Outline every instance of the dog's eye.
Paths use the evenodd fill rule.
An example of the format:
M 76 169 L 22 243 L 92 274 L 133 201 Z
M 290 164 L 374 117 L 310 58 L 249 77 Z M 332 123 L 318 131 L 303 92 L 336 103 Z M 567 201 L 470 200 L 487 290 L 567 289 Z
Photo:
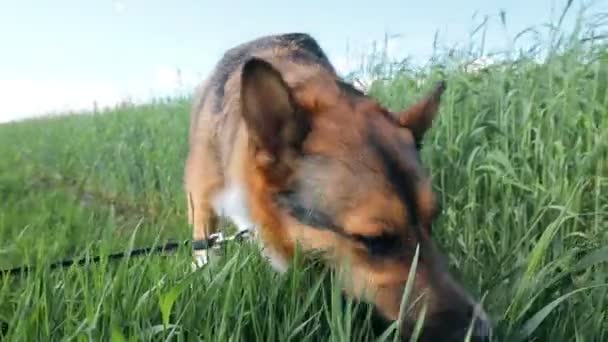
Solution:
M 386 255 L 391 253 L 395 250 L 398 245 L 399 241 L 399 237 L 392 235 L 387 235 L 385 234 L 377 236 L 372 236 L 360 235 L 358 234 L 353 236 L 356 240 L 364 244 L 369 251 L 373 255 Z

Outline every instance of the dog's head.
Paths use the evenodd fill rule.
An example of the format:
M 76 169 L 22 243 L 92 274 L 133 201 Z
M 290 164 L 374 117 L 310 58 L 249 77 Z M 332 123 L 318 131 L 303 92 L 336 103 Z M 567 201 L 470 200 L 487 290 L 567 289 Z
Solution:
M 474 328 L 473 335 L 483 339 L 487 336 L 489 323 L 480 307 L 450 275 L 432 239 L 432 223 L 438 213 L 438 208 L 429 177 L 425 172 L 419 154 L 420 143 L 435 116 L 446 85 L 442 81 L 422 100 L 399 113 L 391 113 L 370 98 L 331 77 L 315 76 L 304 82 L 289 85 L 281 73 L 270 64 L 254 57 L 243 66 L 241 80 L 242 115 L 249 133 L 249 153 L 254 166 L 250 171 L 253 197 L 253 215 L 271 231 L 264 238 L 278 249 L 291 250 L 295 240 L 306 250 L 325 250 L 325 261 L 334 268 L 349 270 L 349 279 L 343 283 L 345 292 L 356 298 L 370 302 L 388 319 L 397 319 L 403 294 L 417 246 L 420 252 L 409 303 L 417 302 L 404 316 L 404 331 L 411 329 L 424 303 L 426 312 L 423 338 L 447 340 L 464 337 L 471 323 Z

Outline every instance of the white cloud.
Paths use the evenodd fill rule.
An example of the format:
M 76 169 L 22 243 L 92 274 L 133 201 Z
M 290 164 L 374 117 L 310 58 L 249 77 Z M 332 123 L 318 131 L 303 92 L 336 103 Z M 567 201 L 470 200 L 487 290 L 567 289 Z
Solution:
M 13 79 L 0 80 L 0 92 L 3 96 L 0 102 L 0 122 L 4 122 L 53 113 L 91 109 L 96 101 L 99 107 L 110 106 L 120 102 L 122 97 L 120 91 L 108 84 L 97 82 L 82 82 L 51 80 Z
M 186 95 L 190 94 L 200 79 L 200 75 L 191 71 L 182 71 L 176 68 L 161 65 L 154 68 L 148 78 L 123 82 L 81 81 L 76 81 L 52 79 L 0 79 L 0 93 L 3 97 L 0 101 L 0 122 L 5 122 L 51 114 L 56 114 L 74 111 L 89 111 L 96 107 L 100 109 L 117 105 L 126 100 L 138 103 L 157 97 Z
M 113 4 L 113 8 L 116 13 L 121 14 L 125 11 L 126 7 L 126 4 L 122 1 L 114 1 Z
M 404 57 L 404 45 L 401 37 L 397 36 L 393 37 L 390 37 L 384 46 L 384 39 L 371 39 L 352 44 L 349 51 L 345 53 L 331 54 L 331 61 L 339 73 L 343 74 L 347 74 L 354 71 L 361 71 L 362 64 L 366 64 L 369 60 L 373 51 L 377 54 L 382 54 L 386 53 L 386 57 L 390 60 L 400 59 Z
M 155 69 L 153 84 L 155 88 L 166 89 L 171 89 L 175 88 L 179 86 L 181 82 L 180 72 L 176 68 L 172 68 L 164 66 L 160 66 Z
M 392 38 L 394 39 L 389 39 L 386 45 L 386 50 L 387 56 L 389 60 L 397 59 L 400 57 L 404 57 L 402 52 L 403 46 L 402 41 L 396 38 Z
M 190 92 L 196 86 L 200 79 L 200 78 L 195 72 L 165 65 L 159 65 L 155 67 L 153 74 L 152 86 L 154 92 L 159 92 L 163 94 L 168 94 L 179 95 Z
M 335 56 L 331 61 L 334 66 L 339 74 L 345 75 L 357 69 L 359 65 L 354 60 L 354 59 L 347 56 L 339 55 L 341 56 Z

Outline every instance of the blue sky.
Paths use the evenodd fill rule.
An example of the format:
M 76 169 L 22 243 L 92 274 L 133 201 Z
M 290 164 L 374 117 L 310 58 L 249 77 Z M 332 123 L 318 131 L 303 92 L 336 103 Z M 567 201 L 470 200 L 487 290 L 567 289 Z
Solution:
M 390 45 L 393 56 L 411 55 L 423 60 L 431 53 L 434 33 L 439 30 L 443 43 L 466 43 L 470 31 L 483 15 L 497 16 L 501 8 L 506 11 L 510 35 L 514 34 L 531 25 L 537 25 L 549 21 L 552 7 L 562 8 L 564 0 L 470 0 L 378 1 L 313 0 L 292 2 L 271 0 L 245 1 L 143 0 L 22 0 L 18 1 L 0 0 L 0 40 L 2 47 L 0 70 L 0 122 L 44 112 L 89 107 L 95 99 L 101 104 L 112 104 L 128 96 L 139 98 L 170 93 L 176 88 L 176 68 L 182 69 L 182 80 L 188 88 L 204 77 L 224 51 L 235 44 L 266 34 L 301 31 L 314 35 L 341 71 L 351 68 L 346 47 L 350 45 L 351 55 L 365 52 L 372 40 L 382 40 L 385 33 L 403 35 Z M 507 37 L 495 19 L 488 34 L 489 47 L 503 47 Z M 475 23 L 471 17 L 476 11 L 478 15 Z

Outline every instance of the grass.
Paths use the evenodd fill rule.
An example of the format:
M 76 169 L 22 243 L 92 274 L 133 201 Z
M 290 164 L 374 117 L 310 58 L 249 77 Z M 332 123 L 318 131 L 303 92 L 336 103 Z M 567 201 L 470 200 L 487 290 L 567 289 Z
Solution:
M 9 341 L 56 340 L 101 340 L 326 341 L 367 340 L 375 332 L 369 306 L 342 301 L 333 283 L 334 275 L 300 258 L 284 277 L 273 273 L 252 245 L 228 246 L 223 255 L 200 272 L 190 273 L 189 249 L 182 249 L 176 255 L 156 256 L 50 271 L 44 266 L 59 259 L 111 253 L 134 247 L 190 238 L 190 231 L 186 224 L 182 177 L 187 145 L 189 99 L 178 99 L 112 110 L 100 115 L 76 115 L 0 125 L 0 269 L 28 263 L 39 266 L 29 275 L 0 278 L 0 338 Z M 547 57 L 538 62 L 539 51 L 520 54 L 479 73 L 466 73 L 456 67 L 462 58 L 440 54 L 423 70 L 404 65 L 380 64 L 385 79 L 373 83 L 370 92 L 393 110 L 410 103 L 442 76 L 449 82 L 439 119 L 424 143 L 423 160 L 432 174 L 444 208 L 434 231 L 454 270 L 485 305 L 497 325 L 497 340 L 576 341 L 608 341 L 608 47 L 604 41 L 579 39 L 591 32 L 588 25 L 558 36 L 553 30 L 545 46 Z M 596 22 L 606 22 L 606 15 L 596 15 Z M 596 34 L 606 27 L 593 24 Z M 389 330 L 383 340 L 394 339 Z M 377 64 L 368 70 L 378 73 Z

